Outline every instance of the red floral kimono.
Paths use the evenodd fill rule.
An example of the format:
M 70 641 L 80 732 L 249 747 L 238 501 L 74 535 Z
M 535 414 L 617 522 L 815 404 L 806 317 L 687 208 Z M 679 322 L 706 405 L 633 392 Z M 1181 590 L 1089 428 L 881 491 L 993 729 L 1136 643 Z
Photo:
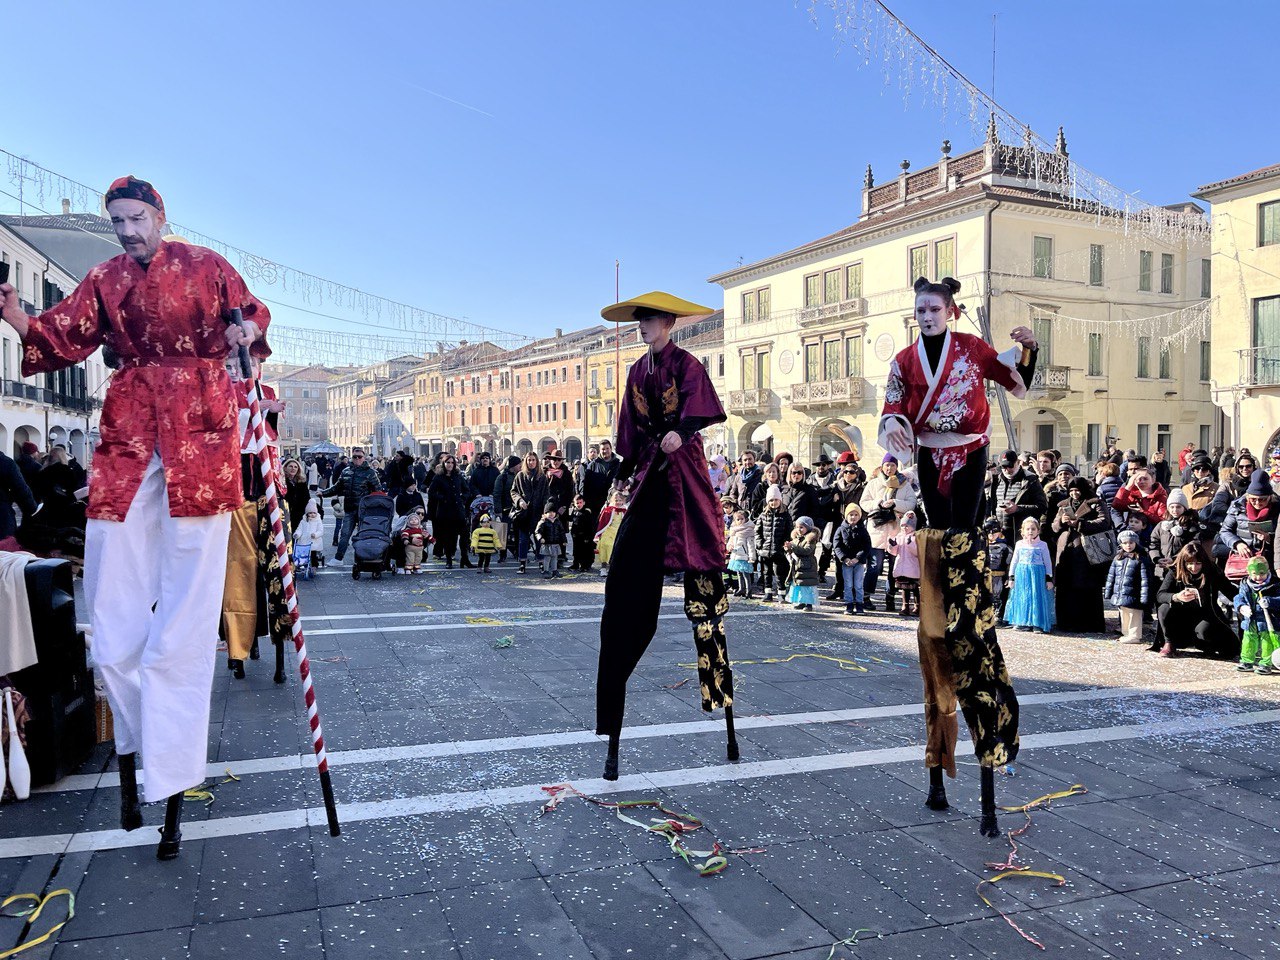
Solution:
M 879 445 L 904 462 L 914 458 L 914 445 L 929 449 L 939 473 L 939 493 L 947 496 L 951 477 L 973 451 L 989 443 L 990 413 L 983 380 L 993 380 L 1020 398 L 1027 390 L 1015 368 L 1022 349 L 1018 344 L 1001 354 L 979 337 L 947 330 L 937 372 L 931 371 L 922 339 L 899 352 L 891 363 L 878 437 Z M 906 449 L 892 449 L 884 433 L 891 422 L 898 422 L 915 442 Z
M 225 259 L 209 249 L 174 241 L 164 241 L 146 269 L 124 253 L 94 268 L 69 297 L 33 319 L 24 342 L 23 375 L 54 371 L 83 360 L 105 343 L 120 357 L 121 365 L 111 378 L 100 422 L 101 442 L 94 456 L 87 517 L 122 522 L 157 449 L 165 466 L 171 516 L 202 517 L 233 511 L 242 504 L 236 395 L 222 364 L 229 351 L 223 316 L 236 306 L 265 333 L 271 317 L 266 307 L 249 293 L 241 277 Z M 271 354 L 264 337 L 252 345 L 254 355 L 263 359 Z

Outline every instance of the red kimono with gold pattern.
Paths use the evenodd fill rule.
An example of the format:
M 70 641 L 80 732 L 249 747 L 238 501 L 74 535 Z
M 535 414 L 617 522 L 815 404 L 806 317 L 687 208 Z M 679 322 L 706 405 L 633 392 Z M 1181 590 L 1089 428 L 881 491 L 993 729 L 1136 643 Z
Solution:
M 24 342 L 23 375 L 50 372 L 84 360 L 105 343 L 120 357 L 120 367 L 111 378 L 100 421 L 101 442 L 94 453 L 87 516 L 92 519 L 123 521 L 154 452 L 158 451 L 164 465 L 172 517 L 204 517 L 237 510 L 242 504 L 236 394 L 223 365 L 229 352 L 223 316 L 236 307 L 265 334 L 271 316 L 265 306 L 249 293 L 241 277 L 223 257 L 204 247 L 164 240 L 146 269 L 124 253 L 92 269 L 70 296 L 31 321 Z M 250 348 L 259 359 L 271 355 L 264 336 Z

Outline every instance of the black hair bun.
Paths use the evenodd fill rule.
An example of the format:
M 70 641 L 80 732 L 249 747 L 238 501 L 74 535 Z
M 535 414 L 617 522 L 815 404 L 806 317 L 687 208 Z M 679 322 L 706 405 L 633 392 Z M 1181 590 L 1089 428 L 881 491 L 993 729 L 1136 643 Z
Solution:
M 951 293 L 954 295 L 960 291 L 961 287 L 961 282 L 951 277 L 946 277 L 941 280 L 941 285 L 945 286 L 950 289 Z
M 914 291 L 918 294 L 925 291 L 930 285 L 930 281 L 925 276 L 919 276 L 914 282 L 913 287 Z

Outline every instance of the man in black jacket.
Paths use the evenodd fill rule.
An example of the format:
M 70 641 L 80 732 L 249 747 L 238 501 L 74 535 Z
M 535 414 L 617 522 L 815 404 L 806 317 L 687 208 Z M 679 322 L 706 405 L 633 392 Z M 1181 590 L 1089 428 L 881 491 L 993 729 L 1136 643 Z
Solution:
M 0 540 L 12 536 L 16 530 L 16 521 L 13 510 L 15 504 L 21 509 L 24 520 L 30 518 L 37 508 L 32 492 L 16 462 L 0 451 Z
M 1047 501 L 1041 484 L 1022 467 L 1015 451 L 1006 451 L 1000 461 L 1000 468 L 993 480 L 987 515 L 999 518 L 1007 542 L 1014 545 L 1021 536 L 1021 524 L 1029 517 L 1041 521 L 1047 509 Z
M 334 561 L 341 563 L 358 520 L 359 501 L 369 493 L 384 490 L 383 485 L 373 467 L 368 464 L 363 449 L 353 448 L 350 465 L 345 468 L 333 485 L 320 492 L 321 497 L 342 495 L 344 511 L 340 536 Z
M 604 505 L 622 462 L 620 458 L 614 455 L 612 445 L 608 439 L 600 442 L 600 455 L 590 460 L 585 466 L 581 492 L 589 509 L 598 517 Z
M 474 496 L 492 496 L 499 473 L 498 468 L 492 464 L 491 454 L 486 451 L 482 451 L 478 455 L 469 475 L 471 491 Z

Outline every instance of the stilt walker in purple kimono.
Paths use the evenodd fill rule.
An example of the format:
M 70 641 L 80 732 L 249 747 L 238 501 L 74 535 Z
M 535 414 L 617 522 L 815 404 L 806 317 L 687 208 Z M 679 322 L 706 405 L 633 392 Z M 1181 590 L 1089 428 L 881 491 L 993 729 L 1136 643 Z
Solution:
M 712 314 L 713 310 L 658 291 L 605 308 L 601 317 L 614 322 L 636 322 L 648 352 L 631 367 L 620 403 L 616 449 L 623 458 L 614 486 L 630 485 L 630 506 L 618 532 L 606 581 L 597 687 L 597 734 L 610 738 L 603 778 L 616 781 L 627 681 L 656 632 L 664 578 L 669 573 L 684 573 L 685 613 L 693 625 L 703 710 L 725 709 L 729 761 L 739 758 L 732 717 L 733 686 L 724 626 L 728 603 L 723 574 L 726 564 L 722 514 L 712 487 L 699 431 L 727 418 L 702 363 L 671 341 L 671 331 L 678 317 Z
M 928 529 L 916 534 L 920 563 L 920 619 L 918 643 L 925 694 L 926 745 L 925 762 L 931 780 L 926 806 L 937 811 L 949 808 L 942 775 L 956 776 L 957 704 L 962 709 L 981 769 L 981 834 L 999 836 L 994 793 L 994 769 L 1011 763 L 1018 753 L 1018 704 L 996 635 L 985 538 L 979 531 L 989 444 L 990 414 L 984 381 L 990 380 L 1021 398 L 1033 378 L 1038 346 L 1031 330 L 1019 326 L 1010 333 L 1015 345 L 1002 354 L 980 337 L 948 330 L 948 322 L 962 313 L 954 301 L 961 284 L 950 276 L 935 284 L 922 277 L 915 282 L 915 315 L 921 336 L 898 354 L 891 363 L 879 433 L 879 444 L 903 462 L 914 457 Z

